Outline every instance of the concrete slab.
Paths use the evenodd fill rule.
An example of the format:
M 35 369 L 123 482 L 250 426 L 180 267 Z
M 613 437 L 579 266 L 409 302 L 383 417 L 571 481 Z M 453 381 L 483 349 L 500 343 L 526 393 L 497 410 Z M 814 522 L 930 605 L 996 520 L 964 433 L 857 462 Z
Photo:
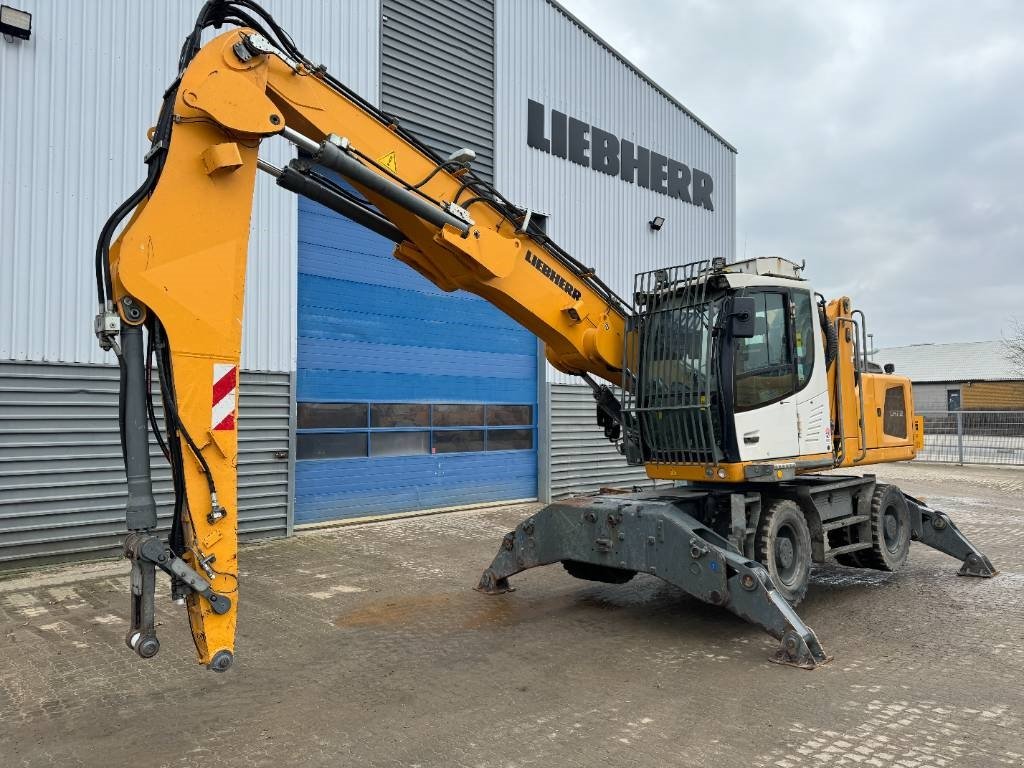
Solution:
M 876 472 L 949 513 L 1003 572 L 993 581 L 957 578 L 955 561 L 914 544 L 908 569 L 896 575 L 829 566 L 817 570 L 802 613 L 836 661 L 813 673 L 771 665 L 766 659 L 776 642 L 723 611 L 695 602 L 648 576 L 618 587 L 575 581 L 556 566 L 522 574 L 514 594 L 489 598 L 471 590 L 506 532 L 534 507 L 488 509 L 310 533 L 244 548 L 237 662 L 229 673 L 218 676 L 194 665 L 184 612 L 160 598 L 162 653 L 147 663 L 123 646 L 128 601 L 125 565 L 117 563 L 40 571 L 0 581 L 0 766 L 346 766 L 717 766 L 793 768 L 808 766 L 985 767 L 1024 766 L 1024 472 L 1011 469 L 899 464 Z

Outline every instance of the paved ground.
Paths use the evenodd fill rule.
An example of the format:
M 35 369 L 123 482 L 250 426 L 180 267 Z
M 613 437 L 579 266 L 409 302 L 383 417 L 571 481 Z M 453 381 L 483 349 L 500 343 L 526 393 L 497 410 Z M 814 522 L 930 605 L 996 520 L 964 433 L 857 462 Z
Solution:
M 878 472 L 950 513 L 1004 573 L 991 581 L 957 578 L 955 562 L 914 544 L 909 569 L 895 576 L 828 566 L 818 571 L 802 613 L 836 660 L 812 673 L 766 663 L 775 642 L 725 612 L 694 602 L 647 576 L 619 588 L 574 581 L 555 566 L 521 575 L 516 594 L 488 598 L 470 590 L 504 533 L 531 508 L 494 509 L 308 534 L 244 549 L 238 660 L 229 674 L 215 675 L 193 665 L 184 616 L 162 597 L 162 652 L 149 663 L 135 658 L 123 645 L 126 585 L 121 564 L 46 570 L 0 582 L 0 766 L 14 766 L 431 766 L 714 766 L 718 767 L 899 766 L 906 768 L 1024 766 L 1024 474 L 1022 470 L 918 465 L 881 468 Z

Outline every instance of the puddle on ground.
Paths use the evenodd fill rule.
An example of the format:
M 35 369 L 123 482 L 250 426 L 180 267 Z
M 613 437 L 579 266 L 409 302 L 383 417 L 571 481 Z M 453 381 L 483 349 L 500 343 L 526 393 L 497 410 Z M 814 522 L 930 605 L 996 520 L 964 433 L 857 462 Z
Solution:
M 513 594 L 490 596 L 471 591 L 424 595 L 388 597 L 361 603 L 334 619 L 334 625 L 341 628 L 360 628 L 429 625 L 433 628 L 473 630 L 510 626 L 525 622 L 542 621 L 552 616 L 595 611 L 664 608 L 669 604 L 682 600 L 689 605 L 685 597 L 671 588 L 666 589 L 657 583 L 641 582 L 636 585 L 607 587 L 596 586 L 554 595 L 530 596 Z
M 679 589 L 653 578 L 641 576 L 626 585 L 608 585 L 596 584 L 555 594 L 532 595 L 527 591 L 495 596 L 484 595 L 471 590 L 419 595 L 385 597 L 362 601 L 334 619 L 333 624 L 340 628 L 428 628 L 432 633 L 503 628 L 525 623 L 540 622 L 556 617 L 582 619 L 600 612 L 619 611 L 622 617 L 636 616 L 648 621 L 653 614 L 684 625 L 697 621 L 716 620 L 732 621 L 733 617 L 728 612 L 690 597 Z
M 510 626 L 526 621 L 539 620 L 557 614 L 563 614 L 601 604 L 573 593 L 524 601 L 508 596 L 487 596 L 476 594 L 451 593 L 447 594 L 387 598 L 358 606 L 336 618 L 334 625 L 343 628 L 390 627 L 424 625 L 450 630 L 459 629 L 471 630 Z

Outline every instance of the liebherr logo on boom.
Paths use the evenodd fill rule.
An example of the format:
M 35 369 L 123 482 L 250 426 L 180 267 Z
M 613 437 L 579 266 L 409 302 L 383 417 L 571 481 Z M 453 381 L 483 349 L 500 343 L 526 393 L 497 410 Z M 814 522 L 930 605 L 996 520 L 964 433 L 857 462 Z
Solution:
M 563 290 L 574 300 L 579 300 L 581 295 L 580 291 L 562 277 L 543 261 L 527 249 L 525 256 L 526 263 L 529 263 L 556 285 Z

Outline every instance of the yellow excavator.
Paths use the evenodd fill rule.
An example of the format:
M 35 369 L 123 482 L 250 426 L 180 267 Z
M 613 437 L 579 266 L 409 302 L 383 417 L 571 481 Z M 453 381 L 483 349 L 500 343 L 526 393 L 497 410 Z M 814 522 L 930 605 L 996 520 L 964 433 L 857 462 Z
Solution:
M 995 569 L 944 514 L 869 475 L 820 474 L 825 470 L 912 459 L 923 438 L 908 379 L 878 370 L 868 359 L 864 318 L 845 297 L 827 301 L 802 278 L 802 267 L 781 259 L 704 260 L 636 275 L 633 296 L 622 298 L 533 224 L 530 211 L 516 206 L 472 170 L 473 152 L 467 149 L 442 158 L 303 54 L 270 15 L 252 0 L 213 0 L 204 5 L 182 48 L 178 75 L 166 92 L 151 139 L 146 180 L 106 221 L 96 247 L 99 343 L 117 354 L 121 366 L 120 423 L 128 489 L 126 555 L 132 563 L 129 646 L 146 659 L 158 653 L 154 601 L 156 569 L 170 574 L 172 598 L 186 605 L 199 662 L 218 672 L 232 665 L 239 590 L 237 559 L 237 392 L 248 237 L 256 173 L 267 172 L 286 190 L 307 197 L 395 242 L 394 255 L 445 291 L 465 290 L 484 298 L 544 340 L 550 364 L 591 384 L 597 404 L 597 423 L 631 463 L 645 465 L 649 477 L 677 481 L 671 489 L 580 497 L 552 504 L 526 519 L 505 537 L 477 588 L 491 594 L 509 590 L 508 577 L 529 567 L 560 562 L 574 577 L 616 583 L 647 572 L 758 624 L 782 641 L 773 661 L 811 668 L 829 660 L 817 639 L 792 608 L 805 594 L 812 565 L 832 558 L 848 566 L 896 570 L 914 539 L 963 560 L 962 575 L 991 576 Z M 150 431 L 172 467 L 175 496 L 172 524 L 166 539 L 159 537 L 150 474 Z M 295 145 L 298 156 L 282 169 L 258 158 L 261 142 L 278 137 Z M 161 426 L 154 405 L 154 368 L 165 415 Z M 201 46 L 205 28 L 233 27 Z

